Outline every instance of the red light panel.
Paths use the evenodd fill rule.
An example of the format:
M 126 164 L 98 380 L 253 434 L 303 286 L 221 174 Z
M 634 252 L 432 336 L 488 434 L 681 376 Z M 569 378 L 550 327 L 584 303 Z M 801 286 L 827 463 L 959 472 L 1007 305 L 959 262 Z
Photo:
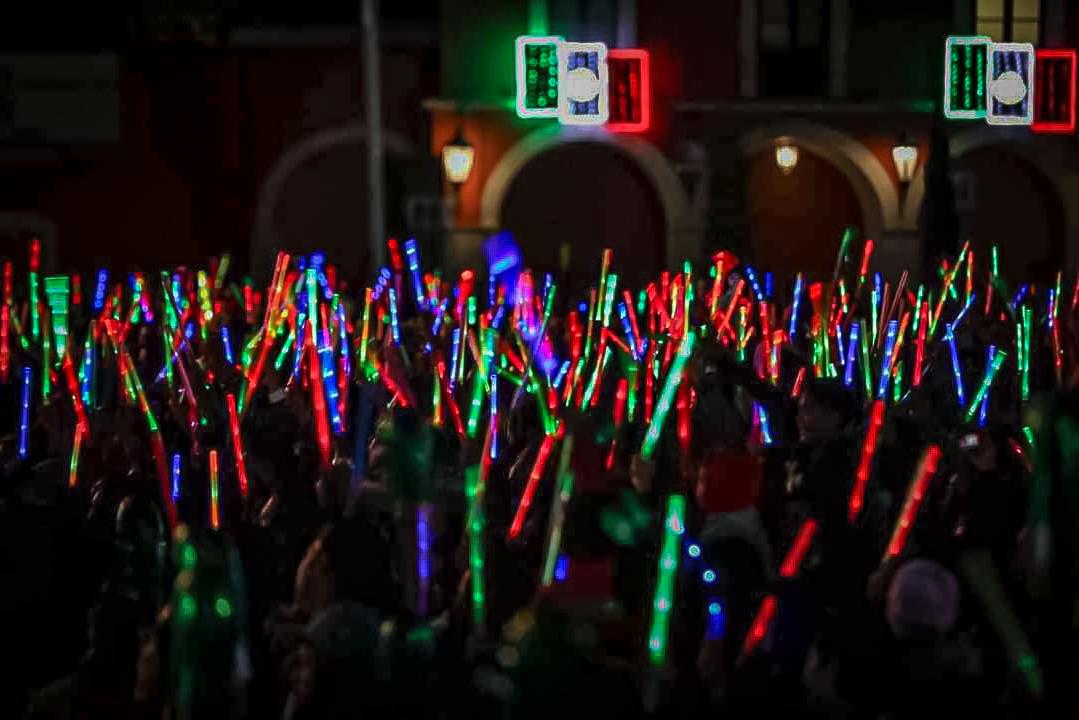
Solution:
M 649 128 L 651 111 L 651 84 L 649 51 L 642 49 L 610 49 L 607 56 L 609 83 L 609 116 L 607 124 L 608 129 L 615 132 L 644 132 Z
M 1037 49 L 1036 54 L 1034 94 L 1035 92 L 1033 131 L 1038 133 L 1071 134 L 1076 130 L 1076 84 L 1077 50 Z

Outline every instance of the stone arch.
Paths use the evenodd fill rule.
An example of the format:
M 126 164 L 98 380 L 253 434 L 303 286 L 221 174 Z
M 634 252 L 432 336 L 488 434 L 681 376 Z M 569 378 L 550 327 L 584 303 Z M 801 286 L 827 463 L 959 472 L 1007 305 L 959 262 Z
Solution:
M 488 228 L 501 228 L 503 202 L 513 180 L 529 162 L 549 149 L 571 143 L 592 143 L 605 145 L 629 158 L 637 165 L 654 189 L 663 210 L 666 227 L 665 256 L 668 265 L 673 267 L 683 259 L 696 257 L 700 246 L 700 226 L 693 221 L 688 198 L 669 161 L 655 146 L 637 137 L 609 132 L 602 128 L 570 127 L 553 124 L 529 134 L 519 141 L 503 155 L 488 177 L 482 191 L 480 204 L 481 226 Z
M 780 139 L 788 139 L 794 144 L 834 165 L 847 178 L 859 201 L 865 226 L 861 230 L 866 236 L 879 238 L 886 232 L 916 229 L 916 222 L 912 224 L 901 214 L 898 194 L 894 185 L 880 161 L 867 147 L 847 134 L 822 124 L 802 119 L 788 119 L 751 131 L 742 137 L 742 151 L 747 157 L 769 149 Z
M 274 249 L 280 246 L 274 226 L 274 213 L 285 185 L 290 176 L 311 159 L 342 145 L 367 143 L 367 129 L 363 123 L 354 122 L 317 131 L 289 147 L 276 161 L 259 189 L 253 235 L 251 241 L 251 266 L 256 276 L 268 277 L 271 271 Z M 404 137 L 392 131 L 383 129 L 382 135 L 385 149 L 390 155 L 409 156 L 416 154 L 416 147 Z

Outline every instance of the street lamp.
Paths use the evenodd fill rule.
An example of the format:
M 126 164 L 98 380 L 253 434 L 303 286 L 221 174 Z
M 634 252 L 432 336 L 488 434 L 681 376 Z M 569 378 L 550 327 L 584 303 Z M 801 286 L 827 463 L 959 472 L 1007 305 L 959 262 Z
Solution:
M 787 139 L 780 140 L 775 149 L 775 161 L 781 172 L 785 175 L 791 174 L 798 162 L 799 154 L 798 148 Z
M 917 146 L 910 144 L 906 137 L 902 136 L 892 148 L 892 156 L 900 183 L 904 185 L 909 184 L 913 178 L 917 166 L 918 154 L 918 150 Z
M 473 168 L 475 151 L 473 147 L 463 135 L 462 129 L 458 127 L 455 135 L 442 149 L 442 161 L 446 178 L 453 186 L 457 187 L 467 181 Z

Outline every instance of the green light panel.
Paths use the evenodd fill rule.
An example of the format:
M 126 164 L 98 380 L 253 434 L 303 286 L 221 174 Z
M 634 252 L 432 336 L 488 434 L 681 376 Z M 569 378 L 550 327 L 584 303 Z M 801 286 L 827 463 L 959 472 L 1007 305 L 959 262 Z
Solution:
M 988 58 L 988 48 L 992 42 L 991 38 L 984 36 L 952 36 L 947 38 L 946 45 L 944 88 L 944 115 L 950 119 L 972 119 L 985 118 L 987 111 L 987 86 L 986 73 Z
M 558 48 L 561 38 L 552 36 L 548 37 L 522 36 L 516 40 L 516 106 L 518 115 L 523 118 L 546 117 L 555 117 L 558 113 Z

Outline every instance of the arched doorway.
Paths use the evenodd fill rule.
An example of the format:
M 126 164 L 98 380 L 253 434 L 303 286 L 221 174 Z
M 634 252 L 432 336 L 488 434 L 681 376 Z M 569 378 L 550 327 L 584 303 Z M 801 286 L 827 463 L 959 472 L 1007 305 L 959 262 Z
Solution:
M 641 168 L 631 157 L 606 143 L 592 142 L 574 142 L 554 145 L 531 158 L 511 180 L 501 203 L 501 226 L 513 232 L 524 253 L 526 264 L 540 271 L 561 272 L 561 254 L 568 253 L 568 265 L 561 279 L 567 290 L 579 292 L 596 283 L 603 249 L 610 246 L 614 253 L 614 268 L 626 283 L 638 286 L 664 266 L 667 234 L 665 213 L 655 188 Z
M 971 242 L 977 257 L 989 259 L 992 245 L 999 245 L 1000 270 L 1012 285 L 1026 281 L 1051 282 L 1064 263 L 1066 226 L 1064 209 L 1060 197 L 1048 178 L 1030 163 L 1003 143 L 976 147 L 953 161 L 954 170 L 969 182 L 969 197 L 959 206 L 960 238 Z
M 784 284 L 798 272 L 806 273 L 808 278 L 825 279 L 830 276 L 843 229 L 851 225 L 864 231 L 862 206 L 848 179 L 830 162 L 804 149 L 800 151 L 796 167 L 785 175 L 777 165 L 773 151 L 769 149 L 752 154 L 747 162 L 747 199 L 751 239 L 755 263 L 774 272 L 777 280 Z

